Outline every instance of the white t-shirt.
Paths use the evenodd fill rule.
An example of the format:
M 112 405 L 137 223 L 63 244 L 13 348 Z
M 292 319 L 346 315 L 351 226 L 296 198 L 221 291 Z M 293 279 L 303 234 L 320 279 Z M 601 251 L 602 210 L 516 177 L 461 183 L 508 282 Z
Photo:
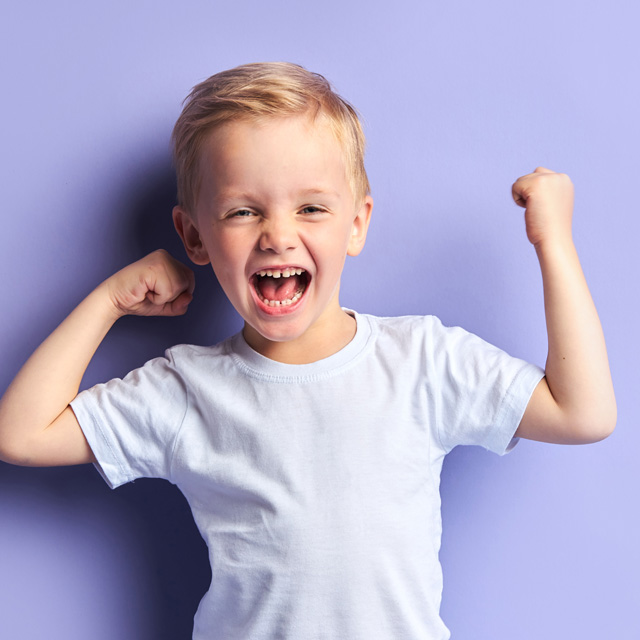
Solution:
M 544 372 L 509 355 L 459 328 L 445 328 L 434 316 L 386 318 L 355 314 L 358 328 L 355 338 L 341 352 L 309 365 L 288 365 L 270 360 L 253 351 L 239 334 L 213 347 L 177 346 L 128 375 L 81 393 L 72 405 L 107 482 L 112 488 L 140 477 L 163 477 L 176 484 L 187 498 L 198 527 L 209 548 L 213 580 L 196 613 L 193 638 L 197 640 L 275 639 L 282 640 L 441 640 L 450 636 L 439 615 L 443 579 L 438 558 L 441 536 L 439 483 L 443 456 L 458 444 L 480 445 L 502 455 L 508 449 L 531 394 Z

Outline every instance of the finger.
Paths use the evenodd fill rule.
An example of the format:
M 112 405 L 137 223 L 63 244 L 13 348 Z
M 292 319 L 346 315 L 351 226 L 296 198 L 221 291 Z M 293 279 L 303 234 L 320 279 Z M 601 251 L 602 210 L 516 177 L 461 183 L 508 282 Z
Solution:
M 533 174 L 550 174 L 555 173 L 555 172 L 551 170 L 544 167 L 538 167 L 534 170 Z
M 191 294 L 193 294 L 195 287 L 195 277 L 193 271 L 188 267 L 182 263 L 178 263 L 181 268 L 181 272 L 182 280 L 186 285 L 186 290 Z
M 185 291 L 178 295 L 175 299 L 165 304 L 162 309 L 161 315 L 168 315 L 172 316 L 183 315 L 187 310 L 189 305 L 193 298 L 189 292 Z
M 167 260 L 166 265 L 167 273 L 174 286 L 182 291 L 183 290 L 193 293 L 195 286 L 195 278 L 192 270 L 188 267 L 168 254 L 165 255 Z
M 144 312 L 145 315 L 155 315 L 168 316 L 181 315 L 185 313 L 189 304 L 193 299 L 192 294 L 185 290 L 179 290 L 172 297 L 161 296 L 151 291 L 149 291 L 146 297 L 147 301 L 147 306 Z
M 154 285 L 149 287 L 146 297 L 149 302 L 158 307 L 162 307 L 175 301 L 183 294 L 188 294 L 191 298 L 191 292 L 189 292 L 186 284 L 174 283 L 167 279 L 159 278 Z
M 538 179 L 535 177 L 544 174 L 553 174 L 554 172 L 543 167 L 537 167 L 533 172 L 520 177 L 516 181 L 512 186 L 512 197 L 516 204 L 526 209 L 526 205 L 530 192 L 530 186 L 532 185 L 532 181 Z
M 193 271 L 179 261 L 175 261 L 176 272 L 174 274 L 176 278 L 174 285 L 175 296 L 170 302 L 175 308 L 179 308 L 182 304 L 184 307 L 180 313 L 184 313 L 188 305 L 193 298 L 193 294 L 195 287 L 195 277 Z
M 523 176 L 516 181 L 512 186 L 511 194 L 514 201 L 517 205 L 526 208 L 527 196 L 525 192 L 526 184 L 529 176 Z
M 195 282 L 192 271 L 178 261 L 166 255 L 166 259 L 159 265 L 155 265 L 150 271 L 148 275 L 147 285 L 149 290 L 146 297 L 152 303 L 159 306 L 175 301 L 182 292 L 193 293 Z

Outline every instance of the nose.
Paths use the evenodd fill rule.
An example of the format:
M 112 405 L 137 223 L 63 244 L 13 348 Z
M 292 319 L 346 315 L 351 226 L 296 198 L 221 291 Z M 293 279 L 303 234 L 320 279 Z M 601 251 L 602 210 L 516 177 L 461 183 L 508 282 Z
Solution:
M 288 216 L 271 216 L 263 221 L 259 243 L 259 248 L 263 251 L 278 254 L 284 253 L 297 247 L 298 241 L 295 220 Z

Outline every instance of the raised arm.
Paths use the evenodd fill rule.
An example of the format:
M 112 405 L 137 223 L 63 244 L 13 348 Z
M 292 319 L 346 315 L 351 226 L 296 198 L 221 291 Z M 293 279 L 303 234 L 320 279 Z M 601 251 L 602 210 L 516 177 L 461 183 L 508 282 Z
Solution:
M 14 464 L 29 466 L 50 466 L 79 464 L 95 461 L 92 452 L 69 405 L 77 394 L 82 377 L 97 348 L 115 321 L 123 315 L 182 315 L 191 300 L 194 284 L 193 273 L 161 249 L 124 268 L 97 287 L 38 348 L 24 365 L 0 401 L 0 460 Z
M 514 201 L 525 209 L 525 219 L 528 238 L 535 248 L 542 271 L 545 311 L 549 345 L 545 377 L 534 392 L 516 434 L 520 437 L 553 443 L 576 444 L 594 442 L 605 438 L 613 431 L 616 420 L 616 405 L 602 328 L 581 267 L 572 237 L 573 186 L 568 176 L 538 167 L 534 172 L 517 179 L 512 190 Z

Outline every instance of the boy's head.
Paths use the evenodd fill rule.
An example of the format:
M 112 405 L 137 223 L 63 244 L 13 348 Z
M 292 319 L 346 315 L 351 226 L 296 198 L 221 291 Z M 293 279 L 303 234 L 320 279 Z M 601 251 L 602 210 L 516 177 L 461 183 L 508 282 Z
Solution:
M 322 77 L 287 63 L 253 64 L 220 73 L 195 87 L 174 130 L 175 161 L 178 175 L 179 201 L 173 212 L 175 226 L 193 263 L 211 265 L 227 297 L 245 321 L 244 338 L 257 351 L 275 359 L 299 363 L 332 354 L 352 338 L 353 318 L 343 311 L 338 300 L 342 270 L 347 255 L 357 256 L 364 246 L 373 203 L 363 164 L 364 138 L 355 111 L 333 92 Z
M 173 130 L 173 153 L 177 176 L 179 205 L 190 213 L 194 211 L 201 184 L 200 161 L 203 145 L 212 132 L 222 124 L 237 121 L 258 121 L 271 118 L 306 115 L 315 120 L 322 119 L 328 124 L 343 150 L 347 177 L 356 202 L 361 203 L 370 190 L 364 164 L 365 138 L 357 115 L 353 107 L 332 90 L 330 85 L 324 77 L 291 63 L 276 62 L 247 64 L 214 75 L 194 87 Z

